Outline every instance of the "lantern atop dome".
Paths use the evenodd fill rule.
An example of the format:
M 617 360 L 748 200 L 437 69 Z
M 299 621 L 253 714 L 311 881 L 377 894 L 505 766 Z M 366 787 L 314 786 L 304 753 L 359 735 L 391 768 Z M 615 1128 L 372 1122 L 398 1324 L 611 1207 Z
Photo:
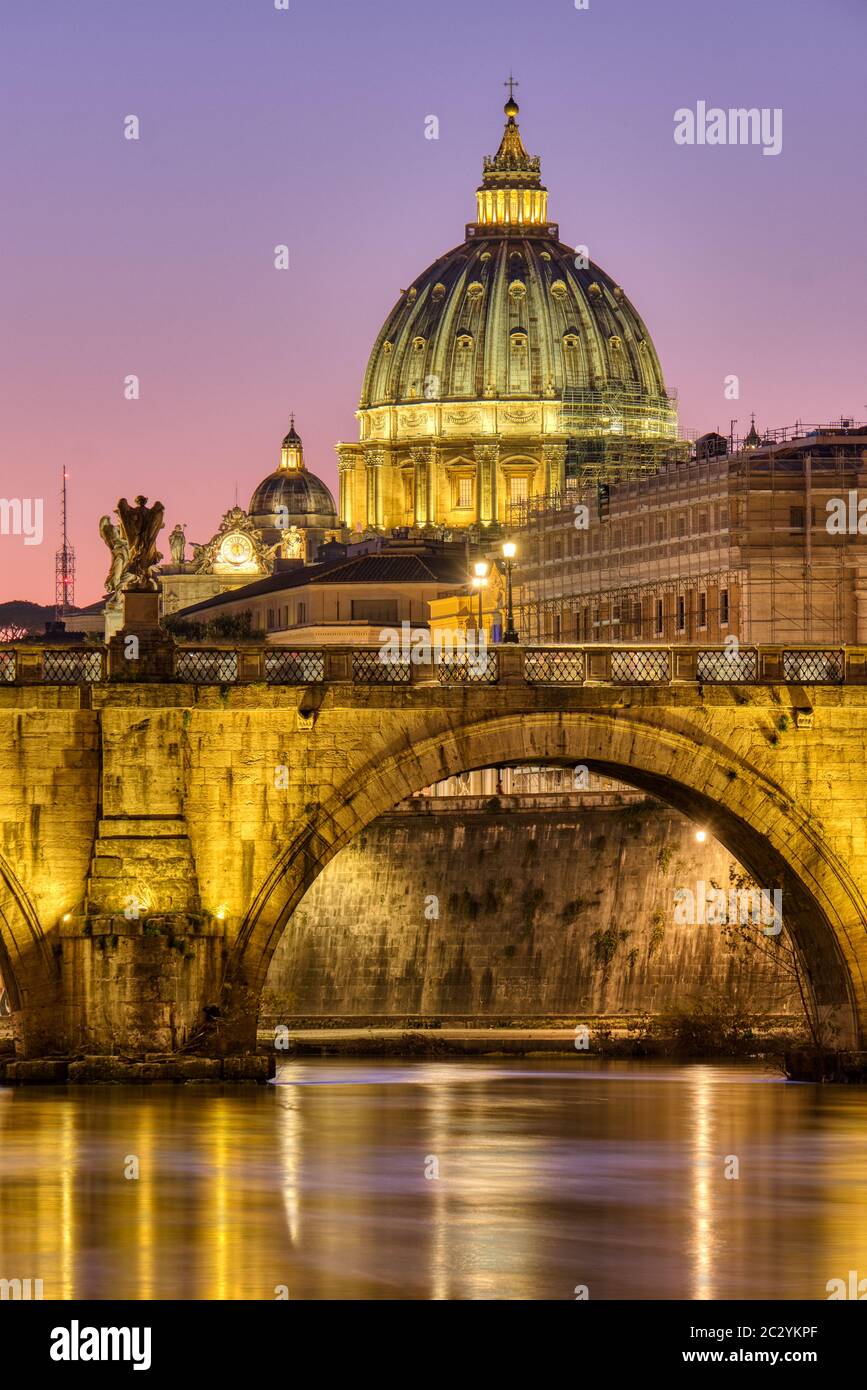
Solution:
M 540 157 L 528 155 L 522 140 L 516 118 L 520 109 L 513 95 L 514 78 L 508 79 L 509 97 L 504 106 L 506 123 L 497 155 L 484 157 L 482 183 L 477 190 L 477 225 L 487 230 L 498 227 L 510 228 L 542 225 L 547 222 L 547 189 L 541 184 Z
M 293 411 L 290 420 L 290 428 L 283 440 L 281 450 L 280 470 L 288 472 L 299 472 L 305 469 L 302 440 L 295 430 L 295 419 Z

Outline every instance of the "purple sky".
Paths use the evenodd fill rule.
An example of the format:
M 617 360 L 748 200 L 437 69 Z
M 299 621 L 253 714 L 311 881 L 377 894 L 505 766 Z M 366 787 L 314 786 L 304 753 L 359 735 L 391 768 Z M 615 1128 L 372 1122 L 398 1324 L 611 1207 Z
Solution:
M 541 157 L 552 220 L 622 284 L 649 326 L 687 429 L 747 427 L 754 408 L 760 426 L 867 415 L 863 349 L 867 209 L 863 0 L 594 0 L 581 12 L 572 0 L 292 1 L 284 13 L 271 0 L 8 0 L 4 8 L 0 86 L 4 155 L 0 497 L 45 498 L 45 540 L 40 547 L 0 535 L 0 598 L 52 599 L 61 461 L 69 468 L 80 604 L 98 598 L 108 563 L 96 522 L 121 496 L 144 492 L 199 541 L 210 536 L 237 493 L 242 506 L 274 464 L 292 406 L 310 465 L 336 490 L 335 440 L 355 437 L 354 412 L 369 347 L 402 287 L 464 236 L 484 155 L 495 151 L 502 131 L 503 78 L 514 68 L 525 145 Z M 674 110 L 697 103 L 783 108 L 783 153 L 767 158 L 758 147 L 681 147 L 673 143 Z M 138 374 L 142 399 L 124 401 L 123 379 Z M 290 270 L 273 269 L 273 247 L 290 246 Z M 138 143 L 122 138 L 128 113 L 142 121 Z M 741 400 L 724 399 L 724 377 L 740 376 Z M 439 141 L 423 138 L 429 114 L 440 118 Z

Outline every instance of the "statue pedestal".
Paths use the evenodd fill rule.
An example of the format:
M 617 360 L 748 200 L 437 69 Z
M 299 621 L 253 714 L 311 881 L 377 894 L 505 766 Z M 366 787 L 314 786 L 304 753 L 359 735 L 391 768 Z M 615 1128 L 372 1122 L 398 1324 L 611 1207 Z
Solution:
M 159 597 L 158 590 L 139 590 L 130 588 L 123 591 L 123 624 L 120 632 L 140 633 L 144 630 L 160 630 Z
M 115 680 L 148 681 L 164 681 L 172 679 L 174 667 L 174 641 L 161 625 L 159 611 L 160 596 L 158 590 L 128 589 L 122 592 L 123 624 L 108 643 L 108 662 L 109 678 Z

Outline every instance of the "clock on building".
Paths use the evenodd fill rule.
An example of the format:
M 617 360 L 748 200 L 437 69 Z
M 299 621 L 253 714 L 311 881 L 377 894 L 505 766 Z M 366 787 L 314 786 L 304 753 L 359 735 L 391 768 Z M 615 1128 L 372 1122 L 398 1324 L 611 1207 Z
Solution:
M 249 536 L 239 531 L 234 531 L 227 534 L 221 541 L 217 556 L 217 563 L 221 566 L 225 566 L 236 572 L 244 570 L 256 571 L 258 569 L 253 542 Z

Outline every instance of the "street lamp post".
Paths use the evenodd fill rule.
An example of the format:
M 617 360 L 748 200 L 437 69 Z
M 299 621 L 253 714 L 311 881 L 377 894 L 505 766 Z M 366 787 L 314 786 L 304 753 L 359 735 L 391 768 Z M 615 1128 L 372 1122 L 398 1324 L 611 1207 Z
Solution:
M 484 625 L 483 616 L 483 590 L 487 583 L 487 579 L 489 568 L 488 562 L 484 561 L 479 561 L 474 564 L 474 575 L 472 579 L 472 586 L 478 590 L 479 603 L 478 628 L 480 634 L 483 630 Z
M 513 561 L 516 551 L 516 546 L 514 542 L 508 541 L 502 545 L 502 551 L 506 564 L 507 588 L 507 625 L 502 639 L 504 643 L 518 643 L 519 636 L 514 624 L 512 575 Z

